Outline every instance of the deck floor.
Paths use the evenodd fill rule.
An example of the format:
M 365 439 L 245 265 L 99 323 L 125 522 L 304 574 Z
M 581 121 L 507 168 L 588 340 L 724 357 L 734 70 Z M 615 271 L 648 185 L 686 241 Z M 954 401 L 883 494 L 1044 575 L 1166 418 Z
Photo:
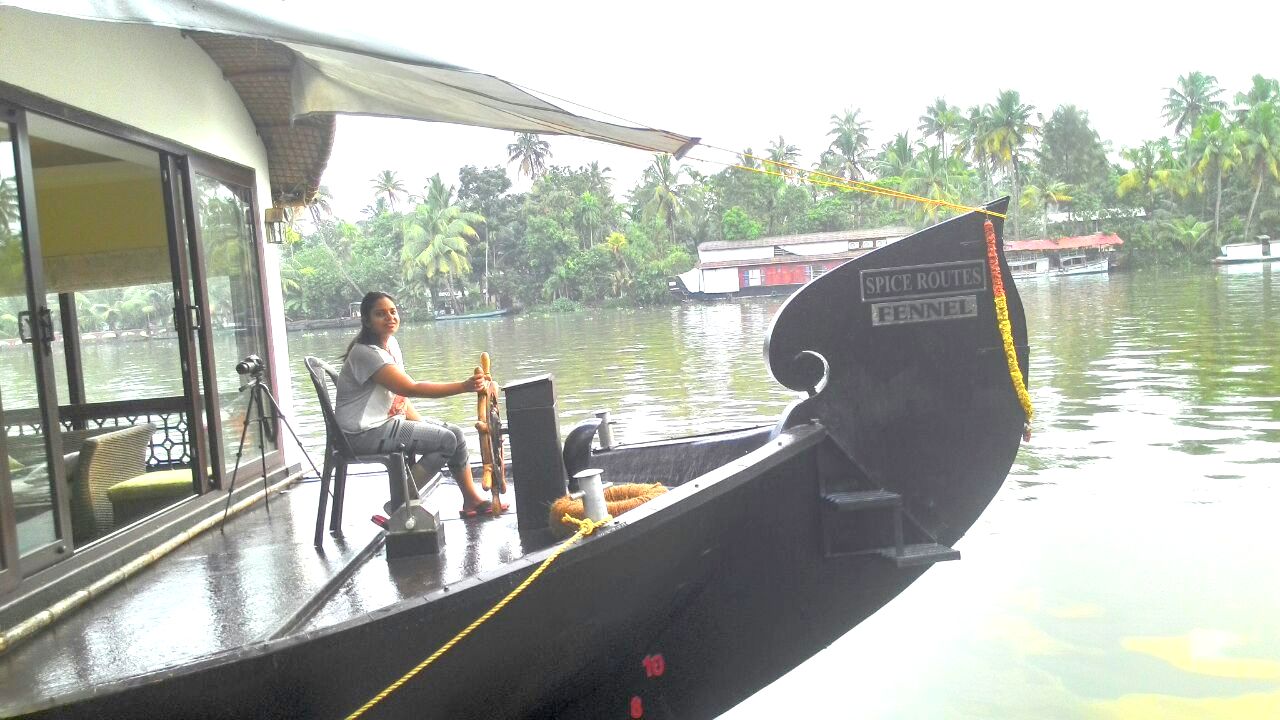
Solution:
M 180 547 L 156 563 L 0 657 L 0 717 L 20 712 L 55 696 L 168 668 L 270 637 L 307 602 L 375 540 L 382 531 L 370 520 L 387 498 L 385 475 L 353 476 L 365 468 L 353 467 L 344 508 L 343 539 L 326 535 L 322 550 L 312 546 L 319 485 L 316 481 L 302 482 L 271 498 L 269 514 L 262 502 Z M 521 546 L 511 489 L 504 498 L 513 507 L 498 518 L 460 519 L 461 494 L 448 477 L 426 498 L 426 506 L 438 510 L 446 538 L 441 554 L 388 560 L 383 546 L 357 570 L 302 628 L 323 627 L 495 568 L 536 549 Z

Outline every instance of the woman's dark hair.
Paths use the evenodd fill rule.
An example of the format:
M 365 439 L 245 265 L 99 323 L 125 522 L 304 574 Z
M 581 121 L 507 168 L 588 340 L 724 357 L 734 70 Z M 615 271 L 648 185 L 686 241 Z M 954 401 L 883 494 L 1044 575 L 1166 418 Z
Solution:
M 344 360 L 356 344 L 376 344 L 377 336 L 370 325 L 370 321 L 374 306 L 378 301 L 384 298 L 396 305 L 396 299 L 389 294 L 379 291 L 370 291 L 363 296 L 360 307 L 361 328 L 356 337 L 352 340 L 343 356 Z

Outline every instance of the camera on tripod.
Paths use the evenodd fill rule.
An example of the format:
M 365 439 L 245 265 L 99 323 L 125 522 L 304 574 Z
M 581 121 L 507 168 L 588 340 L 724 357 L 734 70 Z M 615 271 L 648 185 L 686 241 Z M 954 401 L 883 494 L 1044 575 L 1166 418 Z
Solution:
M 261 379 L 265 370 L 265 364 L 263 360 L 255 354 L 250 354 L 236 364 L 235 369 L 238 374 L 244 376 L 250 376 L 255 379 Z

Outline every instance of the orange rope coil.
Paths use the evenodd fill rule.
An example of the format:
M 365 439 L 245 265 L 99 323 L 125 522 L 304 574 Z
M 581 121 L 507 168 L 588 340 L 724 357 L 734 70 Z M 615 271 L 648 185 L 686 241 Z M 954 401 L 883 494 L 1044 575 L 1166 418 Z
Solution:
M 609 515 L 615 517 L 652 499 L 667 492 L 667 488 L 660 483 L 617 484 L 603 489 Z M 584 502 L 580 497 L 564 496 L 552 503 L 549 514 L 551 529 L 559 536 L 567 536 L 576 530 L 577 526 L 565 516 L 580 519 L 585 518 Z

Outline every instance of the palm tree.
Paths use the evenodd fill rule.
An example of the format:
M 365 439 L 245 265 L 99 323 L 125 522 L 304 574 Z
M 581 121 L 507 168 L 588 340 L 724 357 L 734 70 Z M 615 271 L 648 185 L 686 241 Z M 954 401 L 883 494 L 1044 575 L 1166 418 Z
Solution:
M 586 248 L 589 249 L 594 243 L 596 229 L 602 224 L 603 212 L 599 199 L 592 193 L 588 191 L 581 194 L 575 214 L 580 236 L 586 240 Z
M 989 136 L 993 120 L 982 106 L 976 105 L 970 107 L 962 122 L 958 142 L 953 153 L 960 157 L 969 157 L 978 167 L 983 185 L 982 195 L 987 197 L 991 192 L 991 175 L 990 156 L 987 149 Z
M 320 227 L 323 220 L 328 219 L 332 217 L 332 195 L 330 189 L 324 185 L 320 185 L 317 190 L 312 200 L 307 206 L 313 223 L 316 228 Z
M 397 198 L 406 194 L 404 185 L 397 177 L 396 172 L 389 170 L 384 170 L 371 181 L 375 191 L 375 197 L 381 196 L 385 198 L 391 211 L 395 212 Z
M 536 179 L 542 176 L 546 171 L 546 162 L 551 156 L 549 142 L 541 139 L 537 134 L 529 133 L 516 133 L 516 142 L 508 145 L 509 163 L 519 161 L 519 171 L 532 179 Z
M 1035 208 L 1043 211 L 1043 222 L 1042 227 L 1043 237 L 1048 238 L 1048 220 L 1051 206 L 1055 211 L 1061 203 L 1073 201 L 1073 197 L 1069 194 L 1071 190 L 1069 185 L 1060 181 L 1046 181 L 1038 185 L 1028 185 L 1023 191 L 1020 198 L 1020 205 L 1024 208 Z
M 960 112 L 958 107 L 947 104 L 944 98 L 939 97 L 926 110 L 924 115 L 920 116 L 918 128 L 926 137 L 931 136 L 936 137 L 943 154 L 947 155 L 946 135 L 951 134 L 957 134 L 963 126 L 964 119 Z
M 875 167 L 877 175 L 882 179 L 891 178 L 902 178 L 906 176 L 916 156 L 916 146 L 909 139 L 908 133 L 901 133 L 883 147 Z
M 551 300 L 570 297 L 573 286 L 568 268 L 564 265 L 557 266 L 544 282 L 542 290 L 544 298 Z
M 1183 218 L 1176 218 L 1169 222 L 1164 224 L 1163 228 L 1169 236 L 1180 248 L 1184 254 L 1190 255 L 1197 251 L 1203 238 L 1209 229 L 1209 225 L 1195 217 L 1190 215 Z
M 1238 112 L 1241 119 L 1247 114 L 1248 110 L 1259 104 L 1280 101 L 1280 82 L 1275 79 L 1269 79 L 1259 74 L 1252 76 L 1250 90 L 1245 93 L 1237 93 L 1234 100 L 1240 108 Z
M 639 198 L 643 216 L 647 219 L 661 218 L 668 228 L 669 240 L 674 243 L 675 239 L 675 224 L 678 217 L 684 215 L 684 209 L 677 191 L 683 168 L 673 168 L 671 155 L 666 154 L 655 155 L 653 162 L 644 172 L 642 194 Z
M 619 232 L 611 232 L 605 240 L 606 245 L 613 254 L 615 258 L 621 265 L 628 275 L 630 271 L 623 252 L 628 244 L 628 240 L 625 235 Z
M 1179 77 L 1176 88 L 1167 88 L 1167 100 L 1162 112 L 1167 125 L 1174 125 L 1174 133 L 1180 135 L 1185 131 L 1192 131 L 1196 126 L 1201 116 L 1211 111 L 1224 109 L 1225 104 L 1216 98 L 1224 91 L 1217 86 L 1217 77 L 1196 71 Z
M 869 143 L 867 123 L 859 119 L 860 109 L 856 110 L 847 108 L 842 115 L 834 113 L 831 117 L 831 128 L 826 135 L 835 137 L 828 148 L 840 161 L 838 176 L 851 180 L 863 180 Z
M 602 192 L 606 192 L 611 188 L 612 179 L 608 174 L 611 170 L 610 166 L 601 168 L 597 161 L 592 161 L 585 169 L 586 180 L 591 187 Z
M 1267 81 L 1260 76 L 1255 76 L 1253 90 L 1249 95 L 1238 96 L 1237 100 L 1249 103 L 1242 112 L 1241 124 L 1244 134 L 1242 157 L 1252 176 L 1256 178 L 1254 190 L 1244 228 L 1244 237 L 1247 241 L 1258 198 L 1267 176 L 1280 180 L 1280 99 L 1274 81 Z
M 484 222 L 484 218 L 477 213 L 465 211 L 455 204 L 436 205 L 429 202 L 415 207 L 405 222 L 401 261 L 405 281 L 414 289 L 425 287 L 436 298 L 436 277 L 442 277 L 451 304 L 456 312 L 462 311 L 453 292 L 453 275 L 466 275 L 471 269 L 467 253 L 469 241 L 478 237 L 474 226 Z
M 1018 91 L 1001 91 L 995 104 L 987 106 L 986 113 L 991 121 L 986 138 L 986 148 L 996 166 L 1008 170 L 1012 180 L 1012 197 L 1019 198 L 1021 173 L 1020 158 L 1030 138 L 1039 133 L 1039 127 L 1030 122 L 1034 107 L 1021 103 Z M 1012 216 L 1014 238 L 1020 237 L 1016 211 Z
M 438 173 L 430 178 L 424 188 L 423 195 L 415 197 L 418 200 L 438 208 L 447 207 L 453 203 L 454 195 L 454 188 L 444 184 Z
M 1224 174 L 1242 160 L 1241 147 L 1246 140 L 1245 131 L 1226 120 L 1220 112 L 1215 110 L 1201 117 L 1188 142 L 1189 154 L 1200 157 L 1195 168 L 1202 178 L 1210 170 L 1215 174 L 1216 185 L 1213 229 L 1215 247 L 1221 247 L 1220 225 L 1222 188 Z
M 759 168 L 759 163 L 751 147 L 747 147 L 740 154 L 740 163 L 743 167 L 750 168 Z
M 943 155 L 939 146 L 931 146 L 923 149 L 918 153 L 906 171 L 902 187 L 907 192 L 930 199 L 954 203 L 958 201 L 956 182 L 964 177 L 966 171 L 961 160 L 952 156 Z M 931 221 L 935 220 L 939 207 L 933 204 L 925 204 L 918 216 Z
M 1148 141 L 1138 148 L 1127 148 L 1121 151 L 1121 157 L 1134 165 L 1132 168 L 1118 178 L 1116 189 L 1117 196 L 1122 198 L 1132 192 L 1143 192 L 1142 208 L 1145 216 L 1149 219 L 1155 214 L 1156 192 L 1163 187 L 1169 187 L 1172 180 L 1172 150 L 1166 138 L 1157 141 Z
M 767 150 L 770 162 L 777 163 L 775 170 L 788 177 L 794 175 L 794 169 L 787 166 L 794 166 L 799 157 L 800 152 L 798 147 L 787 143 L 783 136 L 779 135 L 776 141 L 772 142 Z

